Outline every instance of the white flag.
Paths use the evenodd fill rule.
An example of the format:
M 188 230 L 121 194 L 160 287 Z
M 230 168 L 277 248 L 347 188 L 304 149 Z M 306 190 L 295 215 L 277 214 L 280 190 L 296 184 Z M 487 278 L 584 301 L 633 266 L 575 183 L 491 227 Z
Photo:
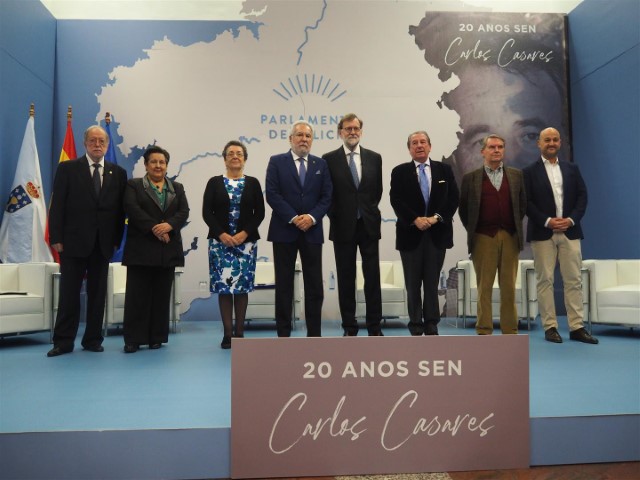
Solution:
M 53 258 L 44 237 L 46 218 L 47 213 L 35 138 L 34 117 L 29 117 L 19 155 L 16 172 L 7 203 L 6 203 L 0 229 L 0 260 L 5 263 L 44 262 L 52 262 Z

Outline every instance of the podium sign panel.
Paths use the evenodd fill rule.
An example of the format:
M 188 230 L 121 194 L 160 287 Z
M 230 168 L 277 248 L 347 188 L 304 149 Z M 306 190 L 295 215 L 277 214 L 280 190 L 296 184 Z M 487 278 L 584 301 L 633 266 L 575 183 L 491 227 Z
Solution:
M 234 339 L 232 353 L 231 473 L 233 478 L 320 476 L 525 468 L 529 466 L 529 351 L 527 335 L 485 336 L 303 338 Z

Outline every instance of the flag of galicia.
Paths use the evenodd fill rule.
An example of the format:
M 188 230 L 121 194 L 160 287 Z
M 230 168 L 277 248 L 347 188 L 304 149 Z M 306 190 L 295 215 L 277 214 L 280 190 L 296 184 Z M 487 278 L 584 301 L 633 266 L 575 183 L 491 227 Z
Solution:
M 26 206 L 32 203 L 31 198 L 25 190 L 22 185 L 18 185 L 10 194 L 9 199 L 7 203 L 6 210 L 9 213 L 13 213 L 25 206 Z M 27 185 L 27 188 L 31 187 L 34 188 L 33 185 Z M 37 188 L 35 190 L 36 195 L 38 195 Z

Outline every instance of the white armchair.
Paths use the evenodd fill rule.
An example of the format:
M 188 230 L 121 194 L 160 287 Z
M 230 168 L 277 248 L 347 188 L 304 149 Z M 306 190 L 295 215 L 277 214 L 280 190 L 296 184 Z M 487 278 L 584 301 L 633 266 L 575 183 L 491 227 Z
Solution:
M 592 324 L 604 324 L 634 327 L 640 327 L 640 260 L 585 260 L 582 265 L 589 271 L 589 310 L 588 321 L 590 330 Z
M 535 274 L 533 260 L 519 260 L 516 281 L 516 290 L 515 295 L 518 318 L 527 320 L 528 328 L 531 320 L 536 318 L 538 314 L 537 296 Z M 458 316 L 463 318 L 463 327 L 466 328 L 466 320 L 467 316 L 477 317 L 477 306 L 478 298 L 477 281 L 473 264 L 471 260 L 460 260 L 457 268 L 458 278 Z M 495 315 L 500 313 L 500 292 L 497 273 L 492 292 L 492 310 Z
M 59 271 L 59 265 L 55 263 L 24 263 L 20 264 L 0 264 L 0 336 L 47 331 L 51 331 L 55 320 L 55 313 L 57 309 L 57 302 L 55 302 L 53 275 Z
M 249 294 L 248 303 L 245 321 L 249 322 L 253 320 L 266 319 L 275 319 L 275 274 L 273 262 L 257 262 L 255 276 L 255 290 Z M 295 266 L 294 281 L 293 310 L 293 327 L 300 316 L 303 303 L 303 295 L 300 276 L 302 272 L 300 262 L 296 262 Z
M 109 327 L 119 327 L 123 324 L 126 287 L 127 271 L 127 267 L 119 263 L 110 263 L 109 266 L 107 284 L 107 294 L 105 306 L 105 317 L 103 325 L 103 335 L 107 336 Z M 184 270 L 180 267 L 176 267 L 175 272 L 174 281 L 171 292 L 170 317 L 170 322 L 173 334 L 177 331 L 177 324 L 180 320 L 181 298 L 181 276 Z
M 382 319 L 408 317 L 407 299 L 402 264 L 398 259 L 397 261 L 380 261 L 380 275 L 382 306 Z M 364 292 L 364 280 L 362 272 L 362 261 L 356 261 L 356 317 L 365 317 L 366 313 L 366 304 Z

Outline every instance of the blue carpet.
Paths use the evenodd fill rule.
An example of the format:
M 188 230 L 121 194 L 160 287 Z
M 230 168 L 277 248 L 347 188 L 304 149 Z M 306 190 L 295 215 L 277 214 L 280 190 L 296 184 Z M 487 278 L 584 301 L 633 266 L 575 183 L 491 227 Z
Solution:
M 134 354 L 123 354 L 123 337 L 114 331 L 104 340 L 105 353 L 84 352 L 81 348 L 68 355 L 47 359 L 46 352 L 50 349 L 48 333 L 0 339 L 0 480 L 62 479 L 66 480 L 224 478 L 229 477 L 230 395 L 230 351 L 219 349 L 222 332 L 220 321 L 183 321 L 166 346 L 153 352 L 145 348 Z M 595 326 L 593 332 L 601 341 L 597 346 L 569 341 L 564 317 L 559 330 L 565 341 L 562 345 L 546 342 L 539 322 L 519 332 L 530 336 L 530 372 L 531 465 L 543 465 L 640 460 L 640 334 L 629 329 Z M 274 322 L 253 323 L 245 332 L 246 337 L 275 337 Z M 475 335 L 473 327 L 455 328 L 455 319 L 443 319 L 440 325 L 441 335 Z M 405 336 L 409 333 L 402 322 L 388 322 L 384 330 L 385 336 Z M 323 336 L 342 336 L 339 321 L 324 321 Z M 305 336 L 304 326 L 297 327 L 292 336 Z
M 79 346 L 72 354 L 54 358 L 45 357 L 49 348 L 48 333 L 6 338 L 0 341 L 0 432 L 27 432 L 230 427 L 230 352 L 219 348 L 222 332 L 220 322 L 190 321 L 179 324 L 179 334 L 171 334 L 169 343 L 156 352 L 143 348 L 135 354 L 123 354 L 123 338 L 115 332 L 104 341 L 105 352 L 101 354 L 83 351 Z M 531 332 L 524 329 L 519 332 L 530 336 L 531 417 L 556 417 L 602 415 L 640 414 L 640 334 L 629 329 L 594 326 L 594 333 L 601 341 L 595 346 L 568 340 L 567 329 L 559 329 L 566 342 L 560 345 L 546 342 L 539 324 L 533 324 Z M 468 323 L 466 329 L 454 328 L 455 319 L 443 319 L 439 328 L 442 335 L 474 335 L 474 330 Z M 272 321 L 249 326 L 246 337 L 275 337 Z M 386 324 L 385 335 L 409 335 L 403 324 L 397 321 Z M 339 321 L 324 321 L 323 329 L 324 336 L 341 336 Z M 305 336 L 304 326 L 299 326 L 292 335 Z

